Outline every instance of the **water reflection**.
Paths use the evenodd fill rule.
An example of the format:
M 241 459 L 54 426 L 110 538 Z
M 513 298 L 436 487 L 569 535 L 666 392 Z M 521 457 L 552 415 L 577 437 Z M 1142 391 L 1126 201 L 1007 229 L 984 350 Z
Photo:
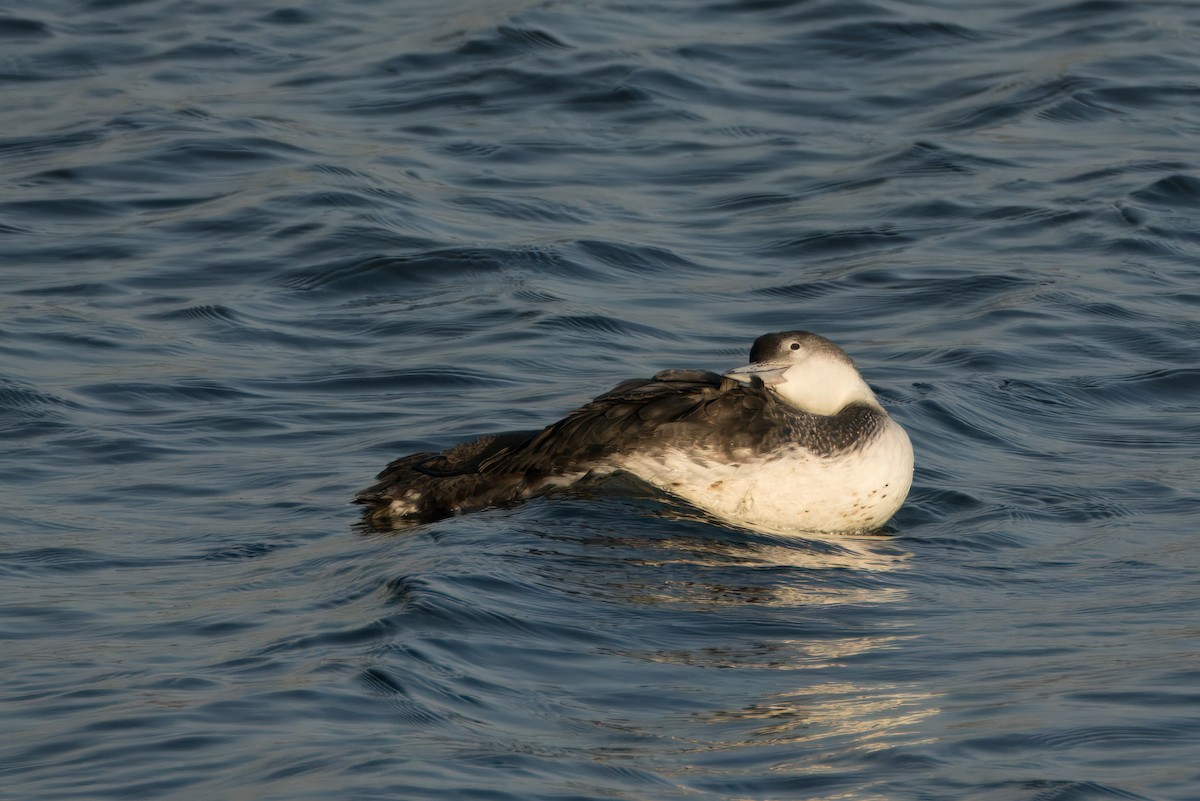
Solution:
M 611 599 L 615 594 L 635 604 L 683 604 L 695 608 L 736 610 L 747 605 L 773 610 L 797 610 L 810 607 L 888 606 L 903 602 L 907 591 L 886 579 L 888 574 L 905 568 L 913 555 L 888 537 L 771 537 L 739 533 L 697 521 L 690 527 L 652 525 L 627 528 L 623 534 L 613 534 L 612 527 L 551 533 L 548 538 L 571 546 L 555 564 L 539 566 L 546 580 L 559 584 L 570 583 L 574 591 L 594 591 Z
M 761 700 L 699 714 L 691 723 L 697 734 L 693 747 L 683 755 L 688 766 L 677 779 L 693 789 L 726 794 L 730 797 L 801 797 L 811 799 L 873 799 L 896 798 L 895 789 L 910 780 L 914 764 L 927 764 L 920 750 L 936 740 L 927 734 L 927 721 L 938 714 L 935 694 L 895 684 L 849 681 L 823 681 L 788 692 L 764 696 Z
M 804 743 L 833 738 L 850 738 L 858 749 L 877 750 L 894 745 L 901 732 L 937 714 L 938 710 L 930 702 L 936 695 L 926 692 L 917 692 L 895 685 L 861 685 L 849 683 L 826 682 L 769 698 L 760 703 L 750 704 L 735 710 L 720 710 L 701 717 L 704 722 L 718 726 L 737 724 L 743 728 L 742 739 L 728 745 L 763 743 Z M 908 739 L 908 745 L 922 740 Z
M 900 539 L 889 537 L 779 538 L 717 526 L 706 520 L 664 515 L 657 499 L 596 503 L 590 498 L 562 498 L 432 525 L 425 536 L 382 537 L 375 541 L 395 549 L 391 560 L 417 570 L 392 628 L 402 634 L 407 654 L 416 646 L 433 655 L 428 664 L 451 664 L 462 676 L 418 671 L 417 683 L 445 685 L 426 714 L 448 717 L 461 712 L 455 698 L 474 695 L 478 686 L 495 687 L 510 702 L 486 713 L 471 707 L 495 754 L 527 753 L 531 739 L 551 750 L 568 748 L 592 761 L 646 772 L 682 791 L 726 797 L 823 797 L 804 784 L 817 776 L 861 789 L 863 760 L 890 762 L 928 741 L 926 720 L 938 714 L 936 693 L 906 676 L 923 675 L 906 665 L 918 636 L 903 575 L 916 561 Z M 528 730 L 531 723 L 542 733 L 494 742 L 494 731 Z M 398 676 L 414 669 L 411 658 L 386 664 Z M 465 737 L 462 748 L 479 750 Z M 876 779 L 888 772 L 873 766 Z
M 931 741 L 925 721 L 938 714 L 937 693 L 919 682 L 885 680 L 889 665 L 903 663 L 908 644 L 915 639 L 907 609 L 908 591 L 895 580 L 895 573 L 908 567 L 912 555 L 890 538 L 839 538 L 816 540 L 753 538 L 642 537 L 589 541 L 609 554 L 621 550 L 626 558 L 609 564 L 620 567 L 618 580 L 611 570 L 603 586 L 610 599 L 617 592 L 646 618 L 644 626 L 629 629 L 630 646 L 611 649 L 613 655 L 657 668 L 675 680 L 693 684 L 703 698 L 723 700 L 660 720 L 646 716 L 638 728 L 644 735 L 668 730 L 687 741 L 679 753 L 687 767 L 677 778 L 697 789 L 734 793 L 737 776 L 813 776 L 822 771 L 834 771 L 851 756 L 898 749 L 906 752 Z M 629 710 L 621 710 L 621 724 L 629 725 Z M 707 785 L 709 772 L 722 786 Z

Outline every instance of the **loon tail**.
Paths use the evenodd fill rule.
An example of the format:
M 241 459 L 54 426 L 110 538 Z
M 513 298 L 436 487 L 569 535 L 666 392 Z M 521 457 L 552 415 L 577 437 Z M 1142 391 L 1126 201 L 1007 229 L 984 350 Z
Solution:
M 364 517 L 368 523 L 385 524 L 404 519 L 413 522 L 427 522 L 474 510 L 511 505 L 527 498 L 537 490 L 545 476 L 537 471 L 505 469 L 505 458 L 541 431 L 533 430 L 483 436 L 441 452 L 421 452 L 392 461 L 376 478 L 375 483 L 355 496 L 354 502 L 365 506 Z

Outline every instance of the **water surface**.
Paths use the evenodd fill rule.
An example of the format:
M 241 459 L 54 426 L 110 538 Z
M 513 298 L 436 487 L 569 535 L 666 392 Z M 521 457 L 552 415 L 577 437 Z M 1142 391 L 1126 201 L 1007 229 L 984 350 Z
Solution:
M 361 2 L 261 4 L 52 0 L 0 8 L 0 430 L 7 456 L 0 465 L 0 783 L 15 798 L 496 799 L 1200 799 L 1198 460 L 1200 304 L 1200 9 L 1186 2 L 687 2 Z M 636 487 L 609 485 L 385 535 L 364 530 L 348 501 L 390 458 L 488 432 L 541 426 L 620 380 L 670 367 L 736 367 L 761 332 L 807 327 L 844 345 L 915 443 L 915 489 L 885 537 L 786 540 L 723 527 Z

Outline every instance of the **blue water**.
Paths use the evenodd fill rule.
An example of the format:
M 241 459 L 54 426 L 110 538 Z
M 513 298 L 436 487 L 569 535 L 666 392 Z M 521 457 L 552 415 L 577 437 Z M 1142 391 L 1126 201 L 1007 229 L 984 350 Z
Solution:
M 289 5 L 172 0 L 0 3 L 0 686 L 0 795 L 17 799 L 549 799 L 1200 800 L 1200 6 L 1186 2 L 986 2 L 799 0 L 692 2 L 296 2 Z M 390 458 L 488 432 L 541 426 L 621 380 L 670 367 L 733 368 L 761 332 L 814 329 L 847 349 L 916 446 L 915 489 L 885 537 L 787 540 L 721 527 L 640 488 L 604 486 L 386 535 L 363 529 L 349 500 Z

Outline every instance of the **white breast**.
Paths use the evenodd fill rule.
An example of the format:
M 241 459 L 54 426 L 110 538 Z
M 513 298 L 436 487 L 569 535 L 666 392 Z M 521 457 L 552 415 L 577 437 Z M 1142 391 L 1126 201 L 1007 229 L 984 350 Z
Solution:
M 795 444 L 767 454 L 745 454 L 745 459 L 731 464 L 726 456 L 680 450 L 625 455 L 614 461 L 614 466 L 735 524 L 776 533 L 825 532 L 851 532 L 873 530 L 885 524 L 903 503 L 912 482 L 913 450 L 905 430 L 889 419 L 880 434 L 865 448 L 828 458 L 817 457 Z

